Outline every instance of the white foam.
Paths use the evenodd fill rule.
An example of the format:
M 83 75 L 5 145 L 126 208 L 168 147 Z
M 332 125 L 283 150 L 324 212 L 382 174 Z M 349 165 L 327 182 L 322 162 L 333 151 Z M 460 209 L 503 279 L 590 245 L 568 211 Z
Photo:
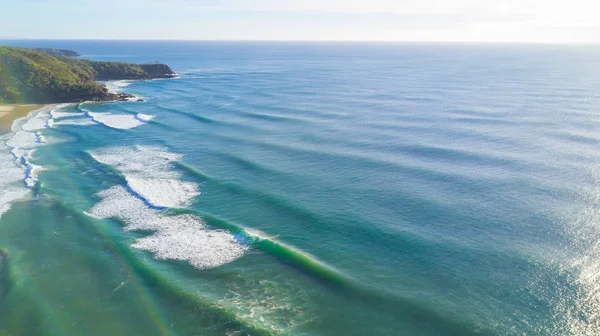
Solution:
M 233 235 L 225 231 L 211 230 L 207 230 L 201 226 L 199 221 L 187 216 L 180 215 L 174 218 L 171 226 L 159 231 L 153 235 L 139 239 L 131 246 L 154 253 L 157 259 L 167 259 L 187 261 L 193 266 L 197 268 L 203 268 L 216 267 L 235 260 L 239 258 L 243 255 L 247 248 L 236 241 Z
M 38 138 L 38 143 L 43 144 L 47 143 L 48 142 L 46 137 L 40 132 L 36 132 L 37 140 Z
M 17 200 L 24 198 L 28 195 L 28 190 L 23 186 L 24 170 L 15 160 L 8 147 L 0 143 L 0 216 L 10 209 L 12 203 Z
M 10 140 L 6 141 L 6 145 L 12 148 L 21 149 L 30 149 L 36 147 L 38 144 L 38 138 L 36 134 L 32 132 L 22 131 L 18 131 Z
M 184 182 L 174 179 L 139 178 L 134 175 L 126 176 L 127 183 L 132 190 L 141 196 L 154 206 L 159 207 L 165 207 L 178 208 L 185 207 L 188 203 L 190 199 L 199 195 L 196 183 Z
M 117 93 L 118 88 L 115 86 L 113 81 L 108 81 L 103 83 L 106 87 L 109 92 L 112 93 Z
M 21 148 L 12 148 L 10 152 L 14 156 L 15 160 L 20 162 L 22 158 L 26 156 L 28 152 L 29 151 Z
M 4 165 L 0 165 L 0 169 L 4 174 L 0 183 L 0 190 L 11 187 L 5 183 L 11 184 L 13 188 L 17 180 L 29 187 L 33 187 L 37 182 L 37 173 L 44 168 L 31 163 L 31 156 L 37 147 L 46 141 L 39 130 L 46 127 L 50 117 L 48 112 L 51 107 L 45 107 L 23 118 L 16 120 L 11 127 L 12 132 L 5 138 L 4 149 L 4 156 L 0 155 L 0 161 L 7 160 L 9 166 Z M 25 189 L 17 188 L 18 192 L 12 194 L 14 195 L 21 195 L 28 191 Z M 6 173 L 12 171 L 12 178 L 6 180 Z M 6 156 L 7 152 L 11 154 L 9 161 Z M 0 207 L 6 208 L 6 204 L 2 203 Z
M 136 116 L 136 118 L 141 120 L 144 121 L 149 121 L 155 118 L 153 117 L 155 116 L 143 114 L 142 113 L 138 113 Z
M 25 131 L 33 131 L 45 128 L 46 126 L 47 120 L 44 118 L 37 116 L 39 117 L 32 118 L 28 120 L 25 124 L 21 126 L 21 129 Z
M 109 127 L 117 129 L 129 129 L 137 127 L 144 124 L 142 121 L 138 120 L 135 116 L 131 115 L 125 115 L 106 113 L 101 113 L 87 112 L 95 121 L 103 124 Z
M 134 147 L 114 147 L 92 152 L 90 153 L 94 159 L 104 164 L 111 165 L 120 171 L 148 176 L 155 178 L 172 178 L 179 175 L 171 170 L 170 165 L 183 157 L 182 155 L 169 152 L 165 149 L 160 147 L 142 146 L 136 146 Z
M 0 183 L 3 189 L 1 194 L 0 195 L 0 217 L 10 209 L 13 202 L 26 197 L 29 193 L 27 189 L 23 188 L 13 187 L 4 189 L 5 188 L 3 183 Z
M 110 81 L 104 82 L 104 84 L 110 93 L 118 93 L 120 92 L 122 88 L 126 87 L 132 84 L 135 81 L 127 80 L 121 80 L 117 81 Z
M 39 118 L 47 120 L 47 119 L 51 118 L 50 112 L 48 109 L 44 108 L 40 110 L 39 111 L 36 116 L 36 118 Z
M 50 112 L 51 117 L 54 119 L 59 119 L 63 118 L 76 117 L 82 116 L 85 114 L 82 112 L 63 112 L 55 110 L 54 110 Z
M 38 182 L 37 175 L 44 167 L 31 163 L 31 157 L 37 147 L 47 141 L 39 130 L 46 128 L 51 121 L 51 107 L 48 106 L 31 113 L 26 117 L 15 120 L 11 126 L 11 133 L 5 135 L 0 138 L 5 143 L 0 143 L 0 216 L 10 209 L 12 203 L 29 195 L 29 191 L 26 187 L 33 188 Z M 60 105 L 57 109 L 67 105 Z
M 37 184 L 38 180 L 38 173 L 41 171 L 45 170 L 45 168 L 41 166 L 33 164 L 27 161 L 26 164 L 27 168 L 26 173 L 25 184 L 30 188 L 34 187 Z
M 126 87 L 132 84 L 133 82 L 134 81 L 126 80 L 125 80 L 114 81 L 113 85 L 119 88 Z
M 65 125 L 81 126 L 85 126 L 98 125 L 98 123 L 93 120 L 89 118 L 79 118 L 75 119 L 68 119 L 56 121 L 52 120 L 49 121 L 48 126 L 51 127 Z
M 239 244 L 231 233 L 221 230 L 208 229 L 205 224 L 200 218 L 190 215 L 165 216 L 159 211 L 153 210 L 148 207 L 139 199 L 135 197 L 120 186 L 116 186 L 97 194 L 102 200 L 86 213 L 95 218 L 117 218 L 124 222 L 126 231 L 156 231 L 151 235 L 137 240 L 132 247 L 152 252 L 157 259 L 166 259 L 186 261 L 198 268 L 205 268 L 216 267 L 235 260 L 242 256 L 249 247 Z
M 9 186 L 15 184 L 15 182 L 20 182 L 23 180 L 24 174 L 23 170 L 14 159 L 10 152 L 6 146 L 0 144 L 0 171 L 2 172 L 0 175 L 0 189 L 3 195 L 5 189 Z
M 164 207 L 179 208 L 187 206 L 192 199 L 200 194 L 196 183 L 180 181 L 180 174 L 172 169 L 173 163 L 180 159 L 181 155 L 171 153 L 162 148 L 141 146 L 134 147 L 136 148 L 119 147 L 106 149 L 102 151 L 93 152 L 89 153 L 96 161 L 109 165 L 122 172 L 129 187 L 136 193 L 150 204 L 157 207 Z

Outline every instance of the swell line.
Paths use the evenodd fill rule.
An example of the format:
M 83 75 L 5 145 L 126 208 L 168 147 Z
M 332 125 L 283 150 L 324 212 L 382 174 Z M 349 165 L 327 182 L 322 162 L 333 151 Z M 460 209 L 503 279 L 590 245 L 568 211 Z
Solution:
M 177 213 L 191 213 L 201 216 L 208 224 L 233 232 L 237 239 L 248 244 L 252 247 L 263 252 L 292 267 L 298 271 L 338 290 L 361 302 L 371 302 L 376 305 L 384 305 L 392 312 L 404 315 L 410 315 L 412 319 L 420 321 L 435 321 L 451 334 L 473 335 L 478 333 L 469 332 L 466 324 L 461 321 L 456 321 L 451 318 L 444 316 L 423 306 L 414 300 L 406 297 L 399 297 L 387 292 L 376 289 L 361 283 L 331 266 L 319 260 L 307 253 L 289 246 L 259 232 L 219 218 L 211 214 L 187 210 L 178 209 L 173 211 Z
M 314 276 L 319 279 L 336 285 L 342 287 L 358 287 L 359 285 L 356 281 L 332 267 L 305 252 L 296 249 L 276 240 L 275 238 L 268 236 L 259 232 L 225 220 L 211 214 L 184 209 L 172 209 L 173 214 L 180 214 L 189 213 L 200 216 L 209 224 L 216 227 L 227 230 L 233 233 L 236 239 L 268 254 L 285 263 L 294 267 L 304 273 Z
M 172 280 L 153 267 L 151 263 L 147 263 L 140 259 L 135 249 L 129 248 L 129 244 L 124 243 L 119 234 L 111 231 L 107 225 L 90 225 L 92 229 L 106 241 L 108 250 L 115 256 L 118 263 L 129 275 L 137 275 L 142 283 L 138 291 L 141 297 L 149 307 L 157 325 L 164 334 L 171 334 L 172 329 L 169 327 L 167 318 L 150 294 L 149 288 L 156 298 L 171 296 L 169 299 L 176 300 L 178 306 L 188 306 L 190 311 L 194 311 L 201 307 L 203 311 L 208 311 L 212 314 L 217 315 L 221 321 L 225 320 L 225 327 L 235 330 L 242 329 L 247 335 L 273 335 L 270 331 L 259 326 L 248 320 L 239 318 L 235 312 L 215 306 L 210 298 L 196 291 L 188 291 L 181 283 Z M 87 215 L 60 199 L 51 199 L 54 203 L 79 221 L 86 222 L 91 220 Z M 116 221 L 120 223 L 120 219 L 107 219 L 107 221 Z M 210 320 L 215 318 L 210 316 L 202 316 Z
M 170 209 L 175 213 L 193 213 L 205 219 L 208 223 L 231 232 L 235 235 L 237 239 L 253 247 L 271 255 L 282 261 L 295 267 L 305 273 L 315 276 L 320 279 L 333 283 L 340 286 L 349 286 L 355 282 L 332 267 L 320 261 L 306 253 L 298 250 L 274 239 L 258 232 L 219 218 L 214 215 L 203 213 L 196 213 L 192 210 L 182 209 Z M 313 214 L 305 210 L 282 201 L 268 194 L 261 193 L 258 198 L 263 199 L 289 213 L 304 220 L 314 220 Z M 214 180 L 210 177 L 189 166 L 179 162 L 175 162 L 175 165 L 191 175 L 206 181 Z M 235 192 L 254 193 L 259 193 L 256 191 L 246 190 L 242 187 L 238 185 L 230 183 L 225 183 L 221 185 Z
M 212 124 L 220 123 L 217 120 L 202 116 L 192 113 L 187 112 L 172 108 L 156 105 L 159 108 L 166 111 L 178 114 L 194 119 L 203 123 Z

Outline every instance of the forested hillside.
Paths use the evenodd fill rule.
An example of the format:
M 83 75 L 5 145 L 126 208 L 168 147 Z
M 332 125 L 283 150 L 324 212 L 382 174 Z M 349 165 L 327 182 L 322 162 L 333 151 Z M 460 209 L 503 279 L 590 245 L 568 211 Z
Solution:
M 106 88 L 95 81 L 92 73 L 88 72 L 81 68 L 73 66 L 57 58 L 43 52 L 27 49 L 7 47 L 0 47 L 0 102 L 9 103 L 37 103 L 58 102 L 101 99 L 105 98 L 107 94 Z
M 135 64 L 119 62 L 106 62 L 85 60 L 62 56 L 56 57 L 45 52 L 36 50 L 10 47 L 0 47 L 0 103 L 35 103 L 68 102 L 92 100 L 110 100 L 119 99 L 116 95 L 110 94 L 104 85 L 99 84 L 95 80 L 122 80 L 126 79 L 137 80 L 160 78 L 171 78 L 176 74 L 165 64 Z

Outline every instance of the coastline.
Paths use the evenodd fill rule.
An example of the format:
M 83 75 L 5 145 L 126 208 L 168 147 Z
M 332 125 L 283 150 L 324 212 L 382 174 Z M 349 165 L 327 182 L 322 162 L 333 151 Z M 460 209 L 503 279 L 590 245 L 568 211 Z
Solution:
M 0 197 L 0 217 L 9 210 L 14 202 L 28 197 L 29 191 L 35 184 L 37 180 L 36 175 L 41 168 L 35 165 L 30 162 L 30 155 L 34 151 L 37 144 L 41 142 L 41 135 L 36 131 L 37 127 L 41 123 L 32 123 L 27 127 L 23 127 L 42 113 L 46 112 L 48 117 L 50 110 L 57 106 L 56 104 L 48 104 L 46 105 L 14 105 L 12 106 L 2 105 L 5 114 L 2 119 L 6 122 L 10 122 L 9 128 L 2 131 L 0 135 L 0 165 L 2 169 L 3 176 L 0 180 L 0 188 L 3 192 L 3 197 Z
M 42 109 L 53 104 L 7 104 L 3 105 L 0 105 L 0 135 L 2 135 L 11 132 L 11 127 L 15 120 L 24 117 L 28 115 L 32 112 Z
M 78 56 L 76 52 L 64 49 L 34 49 L 0 46 L 0 60 L 3 73 L 11 74 L 10 81 L 3 78 L 2 83 L 5 88 L 0 95 L 0 102 L 13 103 L 36 103 L 40 104 L 59 103 L 73 103 L 87 101 L 125 101 L 142 100 L 130 94 L 112 92 L 99 82 L 109 80 L 148 80 L 162 78 L 172 78 L 177 75 L 168 65 L 157 62 L 138 64 L 122 62 L 113 62 L 76 59 L 69 56 Z M 22 109 L 8 106 L 0 109 L 0 118 L 8 112 Z M 4 129 L 15 117 L 4 120 Z M 26 111 L 17 114 L 25 115 Z M 22 66 L 27 63 L 32 66 Z

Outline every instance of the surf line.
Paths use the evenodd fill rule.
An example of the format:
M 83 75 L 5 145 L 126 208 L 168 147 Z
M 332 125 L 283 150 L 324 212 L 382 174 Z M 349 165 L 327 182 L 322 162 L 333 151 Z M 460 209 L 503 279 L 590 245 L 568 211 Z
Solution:
M 360 286 L 357 281 L 321 261 L 320 261 L 306 253 L 298 250 L 283 243 L 258 231 L 242 227 L 241 225 L 234 224 L 210 214 L 204 213 L 197 213 L 196 211 L 180 209 L 170 209 L 175 213 L 191 213 L 204 219 L 209 224 L 230 231 L 239 242 L 250 246 L 266 253 L 304 273 L 312 276 L 327 283 L 337 286 L 337 287 L 359 289 Z

